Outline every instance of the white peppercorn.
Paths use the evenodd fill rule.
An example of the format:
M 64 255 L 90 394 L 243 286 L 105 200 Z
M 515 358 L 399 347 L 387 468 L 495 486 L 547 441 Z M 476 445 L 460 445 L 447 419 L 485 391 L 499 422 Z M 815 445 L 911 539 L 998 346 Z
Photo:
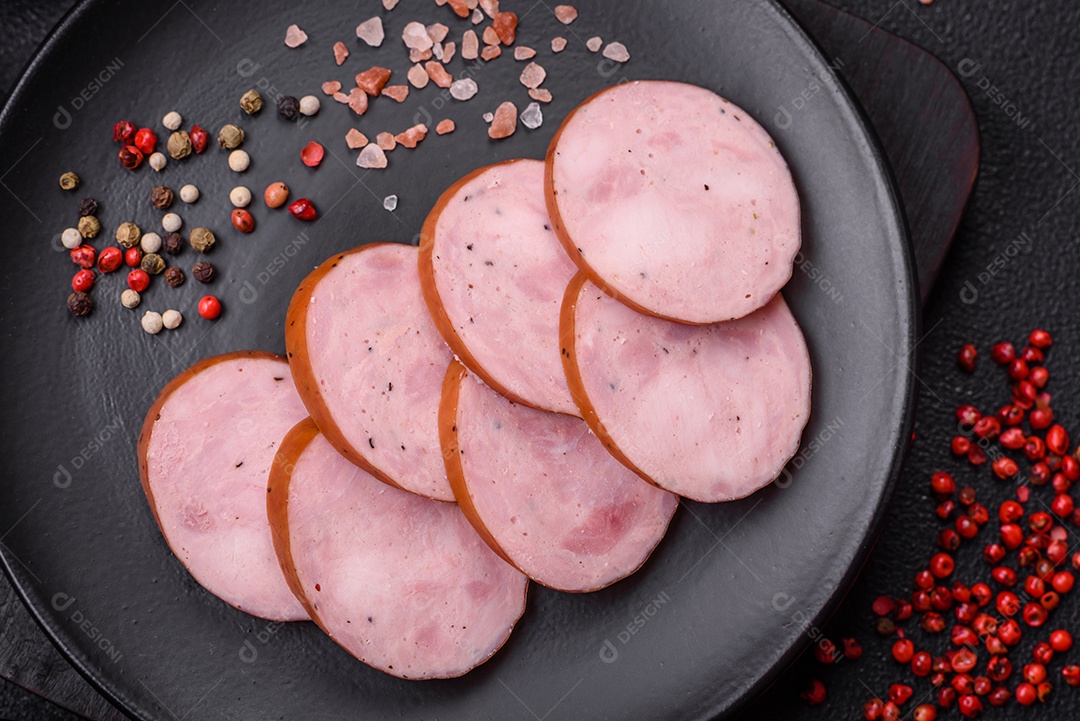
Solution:
M 182 323 L 182 315 L 176 310 L 171 309 L 165 311 L 162 315 L 162 323 L 165 329 L 175 329 Z
M 153 311 L 147 311 L 141 319 L 141 323 L 142 327 L 147 333 L 155 335 L 161 332 L 163 325 L 163 320 L 161 314 Z
M 61 241 L 64 247 L 68 249 L 74 249 L 79 247 L 82 243 L 83 237 L 77 228 L 68 228 L 63 231 L 61 237 Z
M 187 184 L 182 187 L 180 191 L 180 197 L 182 201 L 189 204 L 194 203 L 199 199 L 200 193 L 197 187 L 192 184 Z
M 243 172 L 247 170 L 250 164 L 250 157 L 246 151 L 242 150 L 234 150 L 229 155 L 228 160 L 229 168 L 236 172 Z
M 168 233 L 175 232 L 179 230 L 182 225 L 182 218 L 177 214 L 171 212 L 162 217 L 162 228 Z
M 140 246 L 144 253 L 156 253 L 161 249 L 162 243 L 162 238 L 157 233 L 149 232 L 141 236 Z
M 154 171 L 159 172 L 166 166 L 167 162 L 166 156 L 160 152 L 153 152 L 148 159 L 148 164 Z
M 230 193 L 230 200 L 234 207 L 241 208 L 246 207 L 251 203 L 252 195 L 249 189 L 243 186 L 236 186 Z
M 136 308 L 141 303 L 141 297 L 139 293 L 132 289 L 126 289 L 121 295 L 121 302 L 124 307 L 130 309 Z
M 301 98 L 299 102 L 299 110 L 302 115 L 308 116 L 312 116 L 318 113 L 321 105 L 319 98 L 313 95 L 309 95 Z
M 162 121 L 163 126 L 169 130 L 174 131 L 179 129 L 182 124 L 182 118 L 180 114 L 174 110 L 165 115 Z

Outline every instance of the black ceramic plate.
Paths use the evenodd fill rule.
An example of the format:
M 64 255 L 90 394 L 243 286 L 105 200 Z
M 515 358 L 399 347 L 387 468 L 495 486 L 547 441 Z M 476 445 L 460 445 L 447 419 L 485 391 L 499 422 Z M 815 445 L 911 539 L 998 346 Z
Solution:
M 29 68 L 0 119 L 0 212 L 6 236 L 0 274 L 1 404 L 10 413 L 0 425 L 0 551 L 7 571 L 41 624 L 77 667 L 130 715 L 144 719 L 389 719 L 705 719 L 728 711 L 770 682 L 801 648 L 866 554 L 910 432 L 915 311 L 912 265 L 901 214 L 880 153 L 859 112 L 811 43 L 784 12 L 765 0 L 671 0 L 667 2 L 578 0 L 580 20 L 563 28 L 544 2 L 502 0 L 521 15 L 520 42 L 537 48 L 554 96 L 542 128 L 489 142 L 480 116 L 505 99 L 528 103 L 512 56 L 470 69 L 482 93 L 467 103 L 448 102 L 432 87 L 400 105 L 381 99 L 358 125 L 369 135 L 453 117 L 458 131 L 392 153 L 389 170 L 366 173 L 356 168 L 342 138 L 355 119 L 348 109 L 325 98 L 322 114 L 299 127 L 265 111 L 255 119 L 241 115 L 237 98 L 250 87 L 301 95 L 378 63 L 405 74 L 399 35 L 408 19 L 442 20 L 459 36 L 466 25 L 428 0 L 406 0 L 389 14 L 374 0 L 310 3 L 85 1 L 62 24 Z M 803 201 L 805 246 L 786 295 L 807 336 L 815 374 L 813 415 L 800 454 L 777 484 L 739 503 L 684 506 L 651 561 L 634 577 L 597 594 L 567 595 L 533 587 L 527 612 L 510 641 L 491 661 L 461 680 L 406 683 L 363 666 L 309 624 L 275 625 L 245 615 L 202 592 L 168 550 L 145 503 L 136 472 L 136 438 L 145 410 L 168 378 L 204 356 L 245 348 L 283 351 L 282 322 L 292 289 L 313 266 L 332 253 L 369 241 L 413 242 L 426 212 L 445 186 L 482 164 L 517 156 L 541 157 L 560 119 L 588 94 L 625 78 L 670 78 L 707 86 L 736 101 L 770 130 L 791 165 Z M 158 280 L 136 314 L 119 307 L 122 273 L 99 279 L 93 316 L 75 320 L 63 307 L 74 268 L 58 245 L 59 231 L 75 223 L 78 198 L 98 197 L 107 236 L 125 219 L 155 228 L 160 214 L 147 201 L 153 184 L 199 185 L 203 199 L 179 210 L 188 228 L 207 224 L 221 237 L 212 257 L 222 274 L 212 287 L 226 307 L 219 322 L 201 321 L 193 306 L 206 289 L 191 281 L 175 291 Z M 121 117 L 154 126 L 171 109 L 214 131 L 228 121 L 242 124 L 254 163 L 243 177 L 230 173 L 218 148 L 156 174 L 120 170 L 110 128 Z M 256 233 L 243 237 L 229 226 L 228 189 L 241 182 L 256 191 L 282 179 L 321 208 L 321 222 L 307 225 L 255 203 Z M 152 338 L 138 329 L 141 310 L 179 308 L 187 317 L 181 329 Z M 626 43 L 634 58 L 622 67 L 586 51 L 584 41 L 594 35 Z M 387 43 L 373 51 L 355 40 L 354 25 L 376 13 L 387 22 Z M 299 149 L 315 138 L 332 154 L 316 172 L 300 165 Z M 297 21 L 312 37 L 300 51 L 283 47 L 284 28 Z M 56 178 L 70 168 L 84 178 L 77 193 L 61 192 Z M 353 51 L 345 67 L 334 66 L 329 46 L 340 39 Z M 565 53 L 553 57 L 547 43 L 559 33 L 571 41 Z M 390 193 L 401 198 L 395 214 L 382 209 Z M 179 260 L 186 270 L 197 260 L 189 248 Z M 467 69 L 459 55 L 450 66 L 456 74 Z

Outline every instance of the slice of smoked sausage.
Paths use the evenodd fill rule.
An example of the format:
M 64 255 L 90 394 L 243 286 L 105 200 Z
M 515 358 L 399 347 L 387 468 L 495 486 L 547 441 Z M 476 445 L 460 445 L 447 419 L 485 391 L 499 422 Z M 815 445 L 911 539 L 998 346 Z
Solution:
M 581 419 L 517 405 L 496 393 L 454 362 L 447 373 L 440 416 L 440 430 L 449 476 L 461 509 L 489 545 L 533 580 L 557 590 L 576 592 L 595 591 L 630 575 L 642 565 L 664 535 L 678 503 L 678 497 L 649 484 L 613 459 Z
M 795 453 L 810 412 L 811 370 L 807 347 L 796 321 L 779 293 L 766 307 L 739 320 L 704 326 L 690 326 L 640 314 L 610 298 L 580 274 L 568 286 L 562 312 L 565 367 L 570 386 L 587 422 L 616 458 L 662 488 L 701 502 L 728 501 L 746 496 L 774 480 Z
M 587 100 L 568 116 L 553 139 L 547 158 L 546 194 L 551 218 L 568 254 L 596 285 L 638 311 L 692 324 L 704 324 L 742 317 L 763 306 L 788 282 L 801 239 L 799 202 L 788 166 L 766 131 L 744 110 L 706 89 L 678 82 L 638 81 L 610 87 Z
M 139 439 L 139 470 L 144 491 L 168 545 L 196 580 L 212 594 L 247 613 L 277 621 L 308 619 L 307 614 L 288 586 L 275 557 L 266 512 L 266 486 L 272 461 L 286 432 L 307 414 L 295 390 L 285 358 L 265 352 L 241 352 L 210 358 L 196 364 L 169 382 L 148 411 Z
M 290 585 L 317 624 L 349 653 L 374 668 L 407 680 L 459 677 L 488 659 L 503 645 L 525 608 L 527 579 L 492 552 L 476 534 L 456 505 L 436 502 L 383 484 L 336 452 L 311 420 L 302 421 L 287 435 L 274 462 L 266 500 L 276 551 Z
M 440 452 L 437 420 L 443 373 L 452 355 L 434 327 L 421 294 L 417 270 L 417 248 L 395 243 L 370 244 L 331 257 L 301 282 L 290 303 L 286 321 L 286 345 L 297 388 L 312 417 L 335 449 L 382 481 L 431 499 L 453 501 Z
M 563 290 L 577 271 L 554 234 L 544 199 L 544 163 L 522 158 L 479 169 L 459 181 L 443 194 L 423 226 L 420 245 L 420 272 L 422 289 L 435 324 L 458 359 L 492 388 L 511 399 L 541 409 L 577 415 L 577 408 L 570 396 L 559 356 L 558 323 Z

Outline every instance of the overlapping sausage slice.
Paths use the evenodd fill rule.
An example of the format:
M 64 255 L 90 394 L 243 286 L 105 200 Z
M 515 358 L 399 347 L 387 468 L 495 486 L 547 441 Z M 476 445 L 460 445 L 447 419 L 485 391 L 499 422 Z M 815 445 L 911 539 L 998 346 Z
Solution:
M 291 300 L 286 321 L 286 346 L 298 390 L 311 416 L 336 450 L 384 482 L 436 500 L 454 500 L 440 454 L 437 421 L 443 374 L 452 355 L 436 330 L 422 298 L 417 271 L 417 248 L 405 245 L 380 242 L 331 257 L 303 281 Z
M 250 614 L 277 621 L 307 619 L 307 613 L 287 585 L 274 552 L 266 512 L 266 487 L 270 468 L 280 442 L 288 430 L 307 414 L 294 388 L 286 359 L 268 353 L 242 352 L 206 359 L 180 374 L 166 386 L 148 412 L 139 439 L 139 467 L 142 484 L 152 510 L 170 548 L 203 587 L 226 602 Z
M 744 497 L 772 481 L 796 451 L 810 411 L 811 371 L 807 347 L 795 319 L 779 294 L 764 308 L 742 319 L 705 326 L 690 326 L 640 314 L 610 298 L 580 273 L 567 288 L 562 315 L 565 367 L 570 386 L 587 422 L 616 458 L 662 488 L 702 502 L 726 501 Z
M 468 374 L 457 361 L 448 369 L 440 417 L 440 429 L 450 480 L 462 510 L 491 547 L 535 581 L 559 590 L 578 592 L 598 590 L 633 573 L 643 564 L 664 534 L 678 503 L 677 497 L 647 483 L 612 458 L 582 420 L 514 404 Z
M 420 270 L 423 292 L 435 324 L 456 356 L 495 390 L 516 401 L 542 409 L 576 415 L 578 410 L 569 395 L 559 356 L 558 323 L 563 290 L 576 271 L 554 233 L 544 200 L 544 163 L 526 159 L 505 162 L 470 173 L 444 193 L 425 222 L 420 243 Z
M 355 657 L 379 670 L 406 679 L 450 678 L 462 675 L 491 657 L 508 637 L 525 606 L 527 579 L 498 557 L 478 537 L 456 505 L 433 501 L 383 484 L 336 452 L 309 419 L 298 424 L 286 437 L 275 460 L 266 499 L 276 549 L 289 583 L 319 626 Z
M 767 132 L 742 109 L 704 88 L 676 82 L 642 81 L 617 85 L 594 95 L 569 115 L 554 138 L 547 156 L 547 202 L 556 231 L 570 257 L 599 287 L 639 311 L 689 323 L 704 324 L 742 317 L 765 305 L 789 279 L 801 236 L 798 198 L 787 165 Z

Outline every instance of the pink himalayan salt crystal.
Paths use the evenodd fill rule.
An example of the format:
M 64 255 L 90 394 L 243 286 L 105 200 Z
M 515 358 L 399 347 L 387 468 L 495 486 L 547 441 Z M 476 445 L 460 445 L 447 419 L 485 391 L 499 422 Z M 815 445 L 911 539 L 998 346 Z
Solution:
M 399 103 L 405 102 L 409 94 L 409 85 L 396 85 L 390 86 L 388 85 L 383 88 L 381 95 L 390 97 Z
M 484 61 L 489 61 L 498 57 L 501 56 L 502 52 L 501 47 L 497 45 L 487 45 L 481 52 L 481 56 Z
M 595 52 L 599 51 L 603 44 L 603 40 L 599 36 L 595 36 L 586 41 L 586 46 L 588 50 L 595 53 Z
M 482 39 L 485 45 L 499 45 L 501 42 L 497 33 L 492 26 L 489 26 L 484 29 Z
M 397 5 L 400 0 L 382 0 L 383 8 L 388 11 L 392 11 Z
M 443 48 L 443 55 L 442 62 L 449 63 L 452 59 L 456 51 L 456 46 L 455 42 L 450 42 L 445 44 Z
M 495 112 L 488 131 L 489 136 L 493 139 L 502 139 L 510 136 L 514 134 L 517 128 L 518 115 L 516 107 L 513 102 L 507 101 L 499 106 Z
M 493 18 L 500 12 L 500 4 L 499 0 L 479 0 L 479 7 L 488 17 Z
M 431 61 L 425 64 L 425 70 L 433 82 L 440 88 L 447 88 L 451 87 L 453 80 L 452 76 L 445 69 L 442 64 L 435 61 Z
M 377 135 L 376 142 L 379 147 L 385 151 L 391 151 L 396 147 L 397 143 L 394 135 L 389 132 L 382 132 Z
M 394 137 L 398 144 L 410 149 L 416 148 L 419 143 L 426 138 L 428 132 L 428 127 L 424 124 L 418 124 Z
M 435 42 L 432 49 L 432 52 L 435 59 L 441 62 L 444 62 L 444 50 L 443 46 L 441 42 Z
M 578 18 L 578 11 L 573 6 L 567 5 L 559 5 L 555 7 L 554 12 L 559 21 L 566 25 L 572 24 L 571 23 Z
M 444 24 L 440 23 L 436 23 L 431 25 L 426 26 L 426 31 L 428 35 L 434 43 L 441 43 L 446 37 L 450 29 Z
M 366 136 L 355 128 L 348 131 L 345 137 L 347 145 L 351 149 L 356 149 L 364 147 L 369 142 Z
M 477 58 L 479 53 L 479 40 L 475 31 L 471 29 L 464 33 L 462 40 L 462 55 L 463 59 L 472 60 Z
M 333 46 L 333 50 L 335 61 L 338 66 L 342 65 L 349 55 L 349 50 L 342 42 L 338 41 Z
M 338 81 L 327 81 L 322 84 L 322 90 L 327 96 L 332 96 L 340 91 L 342 84 Z
M 372 47 L 379 47 L 383 43 L 385 36 L 383 24 L 380 17 L 374 17 L 357 26 L 356 31 L 357 37 Z
M 450 7 L 458 17 L 465 18 L 469 16 L 470 10 L 469 4 L 464 0 L 448 0 Z
M 438 135 L 444 135 L 453 132 L 456 128 L 455 122 L 451 119 L 445 119 L 440 121 L 436 127 L 436 131 Z
M 350 95 L 340 92 L 335 92 L 333 95 L 333 99 L 338 102 L 345 104 L 349 103 L 350 99 Z
M 471 21 L 474 25 L 480 25 L 484 20 L 484 14 L 478 9 L 473 11 Z
M 429 35 L 425 26 L 418 22 L 414 21 L 407 24 L 403 30 L 402 34 L 402 38 L 406 46 L 412 50 L 423 51 L 430 50 L 433 45 L 433 41 Z
M 409 82 L 418 89 L 421 89 L 427 86 L 430 81 L 430 77 L 424 67 L 418 64 L 416 64 L 409 69 L 407 76 Z
M 363 90 L 370 96 L 375 97 L 379 96 L 382 90 L 391 77 L 392 73 L 391 69 L 375 66 L 365 71 L 360 73 L 355 76 L 355 82 L 356 86 Z
M 366 145 L 357 158 L 357 166 L 369 169 L 379 169 L 386 168 L 388 164 L 385 152 L 377 145 L 373 143 Z
M 353 88 L 348 95 L 348 106 L 358 115 L 364 115 L 368 108 L 368 95 L 360 88 Z
M 287 28 L 284 44 L 290 48 L 296 48 L 304 44 L 308 39 L 308 35 L 294 23 Z
M 563 51 L 566 47 L 568 42 L 566 38 L 560 36 L 555 38 L 551 42 L 551 48 L 554 53 L 559 53 Z
M 626 63 L 630 58 L 629 52 L 623 43 L 616 42 L 612 42 L 605 47 L 603 53 L 604 57 L 619 63 Z
M 515 60 L 522 61 L 530 59 L 536 56 L 536 51 L 530 47 L 524 46 L 516 46 L 514 52 L 514 56 Z
M 478 86 L 474 79 L 468 78 L 463 78 L 453 82 L 450 89 L 450 93 L 453 98 L 460 101 L 467 101 L 476 95 L 478 91 Z
M 431 59 L 434 50 L 430 49 L 422 51 L 414 49 L 410 49 L 409 53 L 410 61 L 411 62 L 415 63 Z
M 542 84 L 546 78 L 546 72 L 542 66 L 534 62 L 530 62 L 525 68 L 520 76 L 520 82 L 526 87 L 532 89 L 538 88 Z
M 520 121 L 527 129 L 534 130 L 540 127 L 543 123 L 543 115 L 538 102 L 534 102 L 529 104 L 525 110 L 520 115 Z
M 535 89 L 530 89 L 528 93 L 530 98 L 531 98 L 542 103 L 550 103 L 552 100 L 552 95 L 549 90 L 541 88 L 537 88 Z

